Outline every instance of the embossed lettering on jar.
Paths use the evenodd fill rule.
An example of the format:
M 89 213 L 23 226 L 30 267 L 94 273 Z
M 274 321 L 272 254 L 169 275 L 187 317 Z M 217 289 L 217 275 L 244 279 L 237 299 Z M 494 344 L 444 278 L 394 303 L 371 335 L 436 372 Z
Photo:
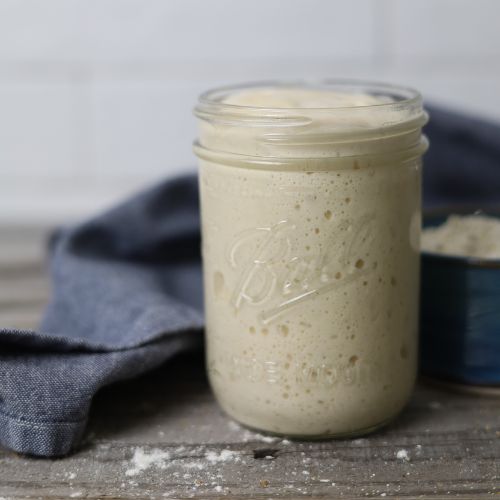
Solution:
M 201 96 L 195 112 L 199 119 L 200 135 L 194 149 L 199 158 L 205 293 L 207 365 L 212 388 L 222 408 L 237 421 L 259 430 L 299 437 L 327 437 L 360 435 L 382 426 L 398 414 L 410 396 L 416 375 L 420 216 L 421 157 L 427 146 L 420 130 L 426 119 L 418 92 L 386 85 L 329 82 L 324 84 L 286 83 L 259 84 L 213 90 Z

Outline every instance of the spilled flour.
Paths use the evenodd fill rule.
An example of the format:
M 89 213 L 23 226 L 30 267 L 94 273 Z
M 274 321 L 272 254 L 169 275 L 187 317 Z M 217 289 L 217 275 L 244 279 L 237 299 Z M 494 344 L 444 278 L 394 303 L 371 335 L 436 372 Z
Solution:
M 169 459 L 171 455 L 167 452 L 164 452 L 158 449 L 152 449 L 150 453 L 145 452 L 143 448 L 136 448 L 136 449 L 132 458 L 132 468 L 126 470 L 125 474 L 128 476 L 133 476 L 138 474 L 151 467 L 165 468 L 166 466 L 165 461 Z
M 224 449 L 219 454 L 213 451 L 209 451 L 206 455 L 207 460 L 212 464 L 220 462 L 226 462 L 230 460 L 238 461 L 241 459 L 236 452 L 230 450 Z
M 241 438 L 243 442 L 259 441 L 267 443 L 274 443 L 280 440 L 284 444 L 290 444 L 290 441 L 280 438 L 276 436 L 266 435 L 261 434 L 255 431 L 252 431 L 240 425 L 234 421 L 229 421 L 228 425 L 231 431 L 237 432 Z
M 128 476 L 135 476 L 152 467 L 160 469 L 165 469 L 176 466 L 180 466 L 187 470 L 192 469 L 201 471 L 219 463 L 238 462 L 242 461 L 241 455 L 235 451 L 224 449 L 219 452 L 215 451 L 207 451 L 200 447 L 192 450 L 195 456 L 179 458 L 177 455 L 187 449 L 183 446 L 179 446 L 174 451 L 173 456 L 168 452 L 157 449 L 153 449 L 148 452 L 141 448 L 136 448 L 133 456 L 131 460 L 131 467 L 124 472 Z M 178 476 L 179 472 L 175 471 L 173 475 Z M 191 475 L 185 472 L 185 478 Z M 200 458 L 200 452 L 203 458 Z

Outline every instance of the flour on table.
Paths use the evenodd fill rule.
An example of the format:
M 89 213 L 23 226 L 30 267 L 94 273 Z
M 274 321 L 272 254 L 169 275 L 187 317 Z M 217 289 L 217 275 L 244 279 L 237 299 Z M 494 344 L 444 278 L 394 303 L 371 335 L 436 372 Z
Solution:
M 125 472 L 127 476 L 133 476 L 138 474 L 151 467 L 165 468 L 165 461 L 170 458 L 170 453 L 162 451 L 158 449 L 152 449 L 149 453 L 145 452 L 143 448 L 136 448 L 131 461 L 133 466 Z
M 406 449 L 402 449 L 397 451 L 396 456 L 399 459 L 408 461 L 410 460 L 408 452 Z
M 241 436 L 244 442 L 255 441 L 261 441 L 267 443 L 273 443 L 279 440 L 280 438 L 272 436 L 264 435 L 254 431 L 252 431 L 243 427 L 236 422 L 232 421 L 227 422 L 229 427 L 232 431 L 241 431 Z M 282 440 L 288 442 L 283 444 L 289 444 L 290 442 L 286 440 Z
M 213 451 L 209 451 L 205 456 L 210 463 L 213 464 L 220 462 L 226 462 L 231 460 L 238 461 L 241 459 L 236 452 L 230 450 L 224 449 L 219 454 Z

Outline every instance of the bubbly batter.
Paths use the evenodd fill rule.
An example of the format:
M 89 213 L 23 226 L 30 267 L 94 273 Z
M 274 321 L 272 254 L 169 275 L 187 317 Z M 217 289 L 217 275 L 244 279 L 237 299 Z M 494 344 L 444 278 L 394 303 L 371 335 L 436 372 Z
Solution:
M 385 423 L 399 412 L 411 394 L 416 374 L 420 211 L 420 159 L 399 160 L 389 151 L 375 162 L 355 152 L 365 147 L 352 139 L 348 147 L 354 152 L 341 160 L 331 159 L 335 144 L 316 145 L 316 157 L 325 159 L 311 163 L 306 157 L 308 149 L 295 136 L 290 143 L 297 160 L 284 167 L 246 164 L 235 165 L 202 159 L 200 165 L 206 317 L 207 360 L 211 385 L 222 407 L 235 419 L 254 428 L 294 436 L 335 436 L 360 434 Z M 333 130 L 345 126 L 351 131 L 361 127 L 377 128 L 380 112 L 370 121 L 371 108 L 388 101 L 368 95 L 315 90 L 266 88 L 249 90 L 229 96 L 224 102 L 235 105 L 268 108 L 347 108 L 342 120 L 329 124 Z M 263 150 L 261 136 L 246 128 L 222 130 L 217 130 L 221 137 L 230 137 L 242 151 Z M 349 119 L 349 108 L 359 106 L 365 111 Z M 208 136 L 206 147 L 218 142 Z M 371 141 L 372 152 L 377 150 L 377 141 Z

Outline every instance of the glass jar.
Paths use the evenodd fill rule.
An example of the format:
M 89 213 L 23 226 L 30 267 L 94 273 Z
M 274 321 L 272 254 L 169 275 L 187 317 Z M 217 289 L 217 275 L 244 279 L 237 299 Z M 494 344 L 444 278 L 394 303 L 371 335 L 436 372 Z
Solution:
M 206 322 L 206 358 L 211 386 L 222 408 L 236 420 L 252 428 L 277 434 L 306 438 L 354 436 L 369 432 L 395 418 L 410 397 L 416 376 L 419 279 L 419 244 L 421 212 L 421 157 L 428 144 L 420 131 L 427 118 L 419 93 L 409 89 L 369 83 L 329 81 L 321 84 L 297 83 L 263 83 L 223 88 L 202 94 L 195 110 L 201 132 L 194 148 L 199 159 Z

